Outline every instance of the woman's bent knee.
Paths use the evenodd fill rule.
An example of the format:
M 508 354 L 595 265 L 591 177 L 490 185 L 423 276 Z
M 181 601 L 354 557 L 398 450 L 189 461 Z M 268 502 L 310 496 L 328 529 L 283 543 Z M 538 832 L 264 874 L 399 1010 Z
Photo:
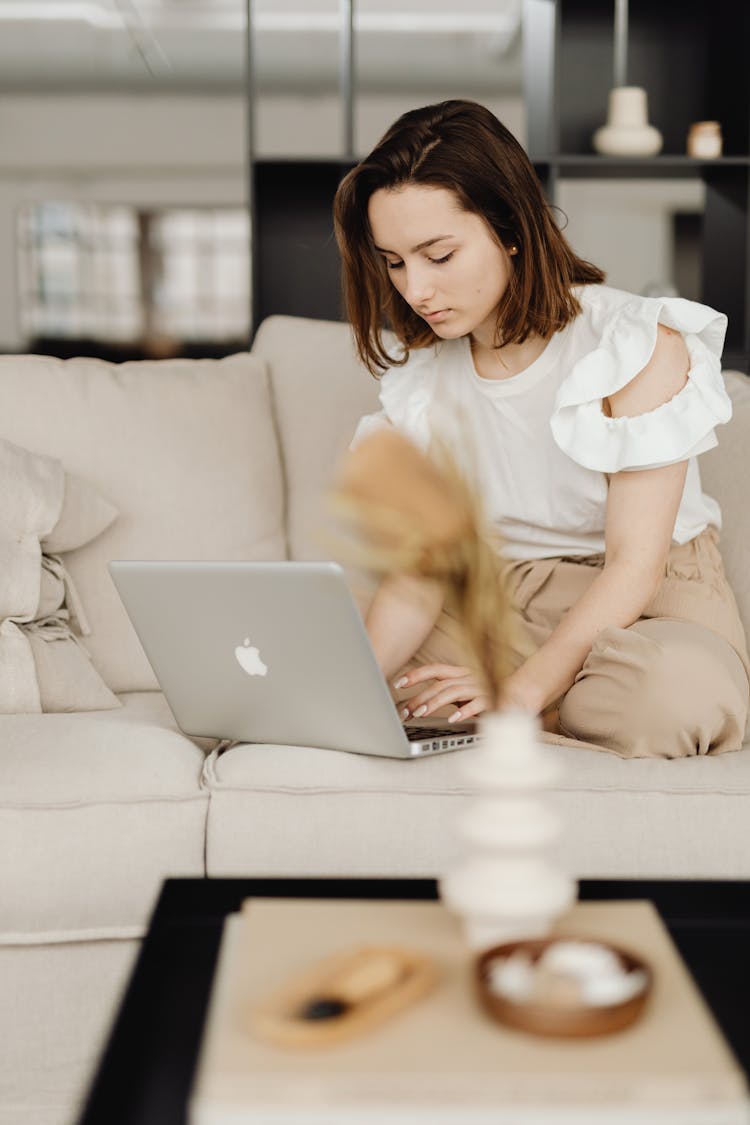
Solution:
M 564 734 L 586 741 L 624 757 L 679 757 L 740 749 L 744 738 L 748 711 L 748 683 L 741 660 L 725 639 L 700 625 L 671 619 L 642 620 L 627 629 L 607 628 L 600 633 L 578 677 L 564 699 L 560 709 L 560 727 Z

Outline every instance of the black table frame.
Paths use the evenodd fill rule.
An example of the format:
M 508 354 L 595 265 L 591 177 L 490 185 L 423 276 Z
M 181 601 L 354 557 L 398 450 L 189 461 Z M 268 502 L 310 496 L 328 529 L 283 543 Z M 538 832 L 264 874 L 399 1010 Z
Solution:
M 438 896 L 435 880 L 391 879 L 170 879 L 165 882 L 108 1042 L 101 1057 L 79 1125 L 183 1125 L 225 917 L 247 897 L 260 896 L 433 900 Z M 645 898 L 654 902 L 746 1073 L 750 1073 L 750 972 L 750 882 L 697 881 L 583 880 L 578 887 L 580 900 Z

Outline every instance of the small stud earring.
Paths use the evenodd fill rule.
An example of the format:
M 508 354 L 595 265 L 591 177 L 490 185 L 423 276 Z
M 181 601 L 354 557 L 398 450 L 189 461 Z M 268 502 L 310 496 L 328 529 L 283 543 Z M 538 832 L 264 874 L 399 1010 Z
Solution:
M 516 255 L 518 252 L 518 248 L 516 245 L 512 245 L 507 252 L 511 255 Z

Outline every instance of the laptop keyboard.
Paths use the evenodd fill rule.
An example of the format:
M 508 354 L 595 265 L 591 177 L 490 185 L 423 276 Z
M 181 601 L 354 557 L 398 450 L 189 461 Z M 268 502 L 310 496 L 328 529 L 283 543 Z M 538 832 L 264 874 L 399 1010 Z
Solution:
M 443 729 L 432 727 L 416 728 L 410 727 L 404 729 L 408 740 L 413 741 L 421 741 L 449 737 L 465 737 L 468 732 L 452 727 Z

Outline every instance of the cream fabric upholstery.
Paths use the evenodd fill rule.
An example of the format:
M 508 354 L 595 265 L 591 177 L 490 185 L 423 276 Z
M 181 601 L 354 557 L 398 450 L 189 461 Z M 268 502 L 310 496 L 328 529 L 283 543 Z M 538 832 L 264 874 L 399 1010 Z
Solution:
M 0 944 L 37 943 L 141 936 L 162 882 L 168 874 L 200 876 L 204 871 L 203 845 L 208 796 L 200 784 L 204 753 L 178 730 L 163 696 L 157 692 L 122 696 L 123 707 L 113 712 L 2 716 L 3 787 L 0 796 L 0 896 L 1 910 Z
M 92 631 L 85 641 L 97 669 L 114 692 L 156 689 L 156 682 L 107 572 L 107 562 L 116 558 L 269 559 L 284 557 L 281 473 L 263 364 L 246 353 L 219 360 L 178 360 L 115 364 L 92 359 L 61 360 L 30 356 L 0 356 L 0 435 L 33 451 L 59 458 L 68 469 L 99 489 L 121 512 L 115 524 L 95 541 L 65 557 L 89 617 Z
M 736 597 L 747 635 L 750 641 L 750 509 L 748 502 L 746 479 L 750 433 L 750 378 L 740 372 L 724 371 L 726 385 L 733 403 L 733 416 L 729 423 L 718 429 L 719 446 L 700 457 L 699 463 L 704 490 L 719 501 L 722 511 L 723 522 L 720 545 L 726 572 Z
M 118 511 L 80 478 L 66 474 L 60 460 L 30 452 L 0 437 L 0 687 L 0 713 L 93 710 L 119 707 L 119 702 L 96 671 L 76 634 L 88 635 L 89 629 L 85 611 L 58 552 L 76 549 L 96 537 L 115 520 Z
M 363 368 L 356 355 L 350 330 L 346 324 L 274 315 L 265 320 L 256 334 L 252 353 L 267 362 L 284 466 L 289 557 L 293 559 L 329 559 L 332 553 L 320 537 L 328 527 L 321 498 L 333 475 L 337 462 L 348 447 L 360 416 L 378 408 L 378 382 Z
M 358 875 L 437 876 L 460 852 L 453 826 L 468 791 L 460 776 L 460 752 L 416 761 L 398 761 L 294 747 L 240 746 L 207 759 L 204 775 L 211 792 L 206 859 L 208 875 Z M 652 876 L 750 878 L 750 849 L 737 845 L 746 835 L 747 807 L 750 790 L 750 753 L 744 750 L 710 759 L 624 760 L 559 737 L 544 736 L 558 746 L 565 775 L 554 796 L 566 826 L 559 853 L 561 860 L 576 877 Z M 697 827 L 710 823 L 710 837 Z
M 3 1021 L 2 1048 L 0 1052 L 0 1125 L 70 1125 L 77 1121 L 90 1079 L 141 943 L 134 941 L 82 942 L 62 945 L 0 948 L 0 1009 Z

